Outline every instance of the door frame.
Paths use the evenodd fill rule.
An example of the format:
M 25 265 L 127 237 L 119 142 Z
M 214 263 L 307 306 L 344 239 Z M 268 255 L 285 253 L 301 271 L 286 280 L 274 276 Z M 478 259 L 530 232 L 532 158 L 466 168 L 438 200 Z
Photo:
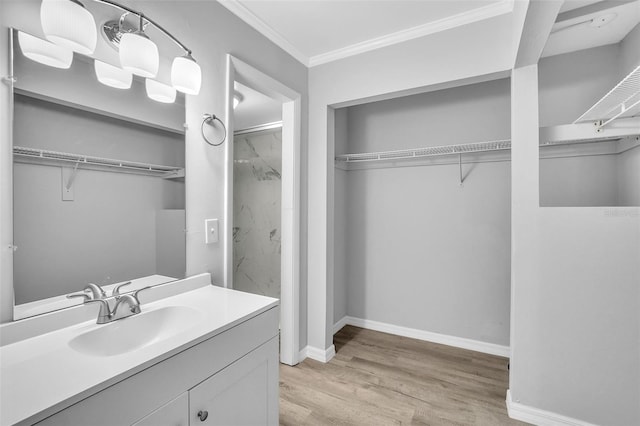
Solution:
M 224 276 L 225 287 L 233 289 L 233 165 L 234 151 L 233 136 L 234 130 L 233 109 L 234 81 L 238 82 L 262 93 L 282 103 L 282 174 L 281 233 L 281 288 L 280 311 L 280 362 L 293 366 L 299 362 L 299 335 L 300 323 L 299 319 L 300 295 L 300 158 L 301 136 L 301 94 L 232 55 L 227 54 L 226 114 L 228 119 L 228 141 L 225 154 L 225 216 L 224 239 L 225 243 Z

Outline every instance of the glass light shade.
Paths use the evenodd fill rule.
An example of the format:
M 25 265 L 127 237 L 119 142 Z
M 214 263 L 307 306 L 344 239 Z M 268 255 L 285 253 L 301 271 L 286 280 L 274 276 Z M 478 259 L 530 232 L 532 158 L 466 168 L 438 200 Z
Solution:
M 86 55 L 92 54 L 95 49 L 97 41 L 97 31 L 95 21 L 91 13 L 80 4 L 70 0 L 42 0 L 40 12 L 41 23 L 46 39 L 61 46 Z
M 120 62 L 123 69 L 129 71 L 134 74 L 144 77 L 155 77 L 157 73 L 159 65 L 159 54 L 157 46 L 145 34 L 136 32 L 138 33 L 125 33 L 122 37 L 119 46 L 119 52 Z
M 151 79 L 146 79 L 145 85 L 147 94 L 149 98 L 158 102 L 165 103 L 174 103 L 176 96 L 176 90 L 170 86 Z
M 94 66 L 96 75 L 99 82 L 108 86 L 119 89 L 130 89 L 132 82 L 132 73 L 115 66 L 103 62 L 95 59 Z
M 38 38 L 26 33 L 18 32 L 18 40 L 22 53 L 28 58 L 45 65 L 57 68 L 68 69 L 71 65 L 73 58 L 73 53 L 70 49 L 57 45 L 45 40 Z
M 201 85 L 201 68 L 189 54 L 188 56 L 176 57 L 173 62 L 171 72 L 171 80 L 173 87 L 177 90 L 186 94 L 195 95 L 199 93 Z

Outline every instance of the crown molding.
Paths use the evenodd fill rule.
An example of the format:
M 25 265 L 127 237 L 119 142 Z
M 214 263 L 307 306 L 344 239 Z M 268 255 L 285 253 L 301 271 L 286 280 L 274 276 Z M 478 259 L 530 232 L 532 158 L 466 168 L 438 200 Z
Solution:
M 431 34 L 451 29 L 460 26 L 476 22 L 512 12 L 515 0 L 502 0 L 502 1 L 428 23 L 379 37 L 368 40 L 318 55 L 313 56 L 309 60 L 309 66 L 312 67 L 359 54 L 373 50 L 422 37 Z
M 217 0 L 220 4 L 271 41 L 305 66 L 309 67 L 309 58 L 300 51 L 284 37 L 252 12 L 238 0 Z
M 318 55 L 308 57 L 278 32 L 252 12 L 238 0 L 218 0 L 220 4 L 307 67 L 312 67 L 384 47 L 407 41 L 460 26 L 480 21 L 512 12 L 515 0 L 504 0 L 442 19 L 368 40 Z

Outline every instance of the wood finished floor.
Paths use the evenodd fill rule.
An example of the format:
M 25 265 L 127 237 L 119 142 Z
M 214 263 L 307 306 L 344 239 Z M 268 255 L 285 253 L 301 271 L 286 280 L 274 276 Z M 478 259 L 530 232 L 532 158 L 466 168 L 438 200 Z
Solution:
M 337 355 L 327 364 L 308 359 L 294 367 L 280 365 L 280 425 L 288 425 L 521 425 L 525 424 L 508 418 L 505 403 L 508 380 L 507 359 L 499 357 L 363 329 L 348 325 L 333 337 Z

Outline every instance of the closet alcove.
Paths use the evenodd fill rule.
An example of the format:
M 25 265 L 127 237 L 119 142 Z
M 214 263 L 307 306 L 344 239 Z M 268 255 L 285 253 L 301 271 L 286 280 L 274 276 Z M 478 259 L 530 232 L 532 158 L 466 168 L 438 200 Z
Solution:
M 510 79 L 503 78 L 335 110 L 334 289 L 334 322 L 367 326 L 429 340 L 451 337 L 459 341 L 482 342 L 488 352 L 507 355 L 509 340 L 510 290 L 510 208 L 511 199 L 509 138 L 510 134 Z

